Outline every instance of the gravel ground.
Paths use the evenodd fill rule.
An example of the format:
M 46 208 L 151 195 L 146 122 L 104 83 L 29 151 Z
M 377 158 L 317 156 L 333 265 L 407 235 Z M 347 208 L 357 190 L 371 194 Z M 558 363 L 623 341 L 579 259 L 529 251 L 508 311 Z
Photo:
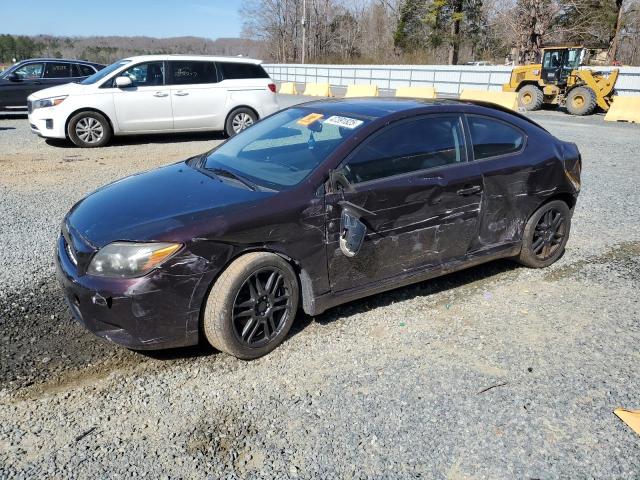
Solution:
M 503 260 L 338 307 L 316 317 L 300 316 L 288 340 L 268 357 L 247 363 L 202 347 L 141 355 L 99 340 L 71 321 L 55 281 L 51 255 L 61 219 L 74 202 L 103 183 L 206 151 L 222 139 L 218 134 L 127 138 L 100 150 L 79 150 L 62 143 L 49 144 L 29 134 L 27 120 L 0 118 L 0 478 L 147 476 L 229 478 L 640 478 L 640 438 L 612 414 L 615 407 L 640 408 L 640 334 L 638 298 L 640 258 L 639 125 L 603 123 L 601 116 L 575 118 L 547 111 L 531 115 L 558 137 L 578 143 L 584 157 L 583 186 L 566 255 L 550 269 L 529 270 Z

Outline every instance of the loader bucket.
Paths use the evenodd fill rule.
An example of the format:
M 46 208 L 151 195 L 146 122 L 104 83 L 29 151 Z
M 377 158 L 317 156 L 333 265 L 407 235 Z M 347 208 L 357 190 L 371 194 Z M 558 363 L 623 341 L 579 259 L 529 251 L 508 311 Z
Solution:
M 604 119 L 606 121 L 623 121 L 636 123 L 640 123 L 640 96 L 615 96 L 611 105 Z

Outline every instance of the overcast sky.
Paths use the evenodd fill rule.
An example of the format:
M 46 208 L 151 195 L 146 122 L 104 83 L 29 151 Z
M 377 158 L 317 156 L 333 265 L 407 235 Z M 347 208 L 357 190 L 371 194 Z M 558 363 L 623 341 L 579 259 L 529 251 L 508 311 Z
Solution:
M 240 36 L 241 22 L 238 10 L 243 0 L 105 0 L 101 1 L 61 0 L 0 0 L 0 33 L 23 34 L 29 35 L 46 34 L 70 36 L 109 35 L 166 37 L 183 36 L 198 36 L 212 38 Z

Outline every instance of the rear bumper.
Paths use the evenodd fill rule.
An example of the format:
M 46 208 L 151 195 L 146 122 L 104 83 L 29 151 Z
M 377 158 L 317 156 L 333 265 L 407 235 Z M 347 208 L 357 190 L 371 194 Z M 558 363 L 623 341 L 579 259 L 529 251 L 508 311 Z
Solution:
M 197 344 L 199 338 L 198 331 L 200 308 L 194 308 L 190 306 L 193 295 L 200 283 L 203 274 L 184 276 L 171 276 L 158 269 L 144 277 L 133 279 L 110 279 L 78 274 L 75 266 L 66 253 L 64 239 L 60 236 L 55 254 L 56 272 L 66 300 L 75 319 L 86 328 L 99 337 L 129 348 L 143 350 L 150 350 L 180 347 Z

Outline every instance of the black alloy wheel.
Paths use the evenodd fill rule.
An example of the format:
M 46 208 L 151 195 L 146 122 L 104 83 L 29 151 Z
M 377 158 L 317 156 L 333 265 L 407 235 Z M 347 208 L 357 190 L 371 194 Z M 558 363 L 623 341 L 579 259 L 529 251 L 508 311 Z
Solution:
M 536 257 L 543 261 L 553 257 L 557 251 L 563 244 L 563 240 L 565 235 L 566 225 L 562 212 L 557 209 L 553 208 L 546 211 L 544 215 L 539 220 L 535 228 L 531 248 Z
M 294 321 L 297 312 L 300 292 L 298 277 L 291 264 L 279 255 L 268 252 L 252 252 L 243 255 L 232 262 L 220 275 L 212 286 L 205 304 L 202 327 L 205 337 L 214 348 L 246 360 L 258 358 L 270 352 L 284 340 Z
M 238 292 L 233 307 L 233 320 L 234 332 L 241 343 L 252 348 L 263 346 L 276 338 L 286 323 L 291 309 L 291 293 L 287 289 L 284 279 L 284 273 L 275 267 L 268 267 L 256 272 L 246 279 Z
M 525 226 L 520 254 L 515 258 L 522 264 L 532 268 L 541 268 L 549 266 L 562 256 L 569 237 L 571 222 L 571 211 L 566 203 L 561 200 L 553 200 L 539 207 L 531 216 Z

